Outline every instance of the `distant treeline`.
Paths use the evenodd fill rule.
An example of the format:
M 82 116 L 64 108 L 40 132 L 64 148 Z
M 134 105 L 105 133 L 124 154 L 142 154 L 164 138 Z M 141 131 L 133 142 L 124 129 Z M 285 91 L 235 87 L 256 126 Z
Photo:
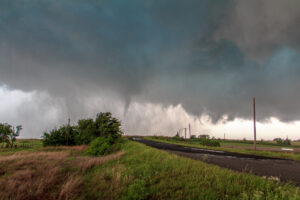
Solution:
M 254 141 L 252 140 L 245 140 L 247 139 L 239 140 L 226 140 L 218 138 L 219 139 L 214 138 L 214 137 L 210 139 L 208 135 L 203 135 L 202 137 L 198 137 L 198 138 L 194 135 L 193 134 L 191 138 L 186 138 L 181 137 L 177 134 L 173 137 L 157 136 L 153 136 L 153 138 L 159 139 L 163 139 L 169 141 L 184 141 L 192 143 L 197 143 L 206 146 L 212 146 L 219 147 L 221 142 L 230 143 L 239 143 L 250 144 L 254 144 Z M 291 140 L 287 139 L 276 138 L 273 140 L 274 142 L 260 140 L 256 141 L 256 144 L 264 145 L 277 146 L 290 146 L 291 144 Z M 296 146 L 298 145 L 293 145 Z
M 204 138 L 206 137 L 198 138 L 184 139 L 183 137 L 179 137 L 179 135 L 178 134 L 173 137 L 157 136 L 151 136 L 155 139 L 162 139 L 168 141 L 175 141 L 180 142 L 187 141 L 191 143 L 196 143 L 201 145 L 206 146 L 220 147 L 220 142 L 218 140 L 214 139 Z

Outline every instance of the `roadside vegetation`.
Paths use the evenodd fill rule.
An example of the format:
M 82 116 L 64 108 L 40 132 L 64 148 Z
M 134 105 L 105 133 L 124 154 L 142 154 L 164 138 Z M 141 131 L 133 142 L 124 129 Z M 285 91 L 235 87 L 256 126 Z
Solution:
M 190 159 L 181 157 L 134 142 L 124 139 L 120 151 L 104 156 L 85 156 L 87 145 L 75 146 L 69 146 L 41 147 L 33 152 L 21 152 L 6 156 L 0 156 L 0 199 L 105 199 L 227 199 L 300 199 L 300 190 L 292 184 L 283 184 L 272 178 L 268 179 L 248 174 L 239 173 Z
M 272 157 L 284 158 L 289 159 L 300 160 L 300 153 L 296 152 L 283 152 L 261 151 L 256 151 L 248 149 L 231 148 L 233 147 L 231 146 L 238 146 L 239 144 L 244 145 L 242 144 L 250 145 L 246 143 L 243 143 L 243 140 L 236 141 L 230 140 L 229 141 L 225 140 L 216 140 L 220 143 L 220 147 L 216 146 L 211 146 L 202 144 L 196 140 L 190 139 L 182 139 L 184 138 L 179 139 L 175 137 L 155 136 L 146 136 L 148 137 L 144 137 L 144 139 L 153 140 L 153 141 L 162 142 L 187 146 L 199 148 L 203 148 L 217 150 L 232 152 L 257 155 Z M 296 148 L 300 148 L 297 145 Z M 290 147 L 294 147 L 296 146 L 292 146 Z M 277 147 L 276 144 L 275 147 Z

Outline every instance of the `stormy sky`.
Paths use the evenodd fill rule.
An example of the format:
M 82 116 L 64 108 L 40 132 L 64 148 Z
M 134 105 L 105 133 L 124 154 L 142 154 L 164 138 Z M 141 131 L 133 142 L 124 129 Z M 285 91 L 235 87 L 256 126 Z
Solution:
M 227 0 L 162 0 L 158 1 L 150 0 L 74 0 L 0 0 L 0 121 L 16 125 L 20 123 L 24 126 L 24 137 L 40 137 L 44 131 L 63 124 L 70 117 L 73 123 L 84 117 L 93 117 L 97 112 L 109 111 L 122 120 L 124 131 L 129 134 L 162 134 L 171 135 L 180 128 L 191 122 L 196 133 L 211 132 L 237 120 L 250 120 L 252 116 L 251 103 L 253 96 L 257 99 L 257 118 L 263 125 L 273 121 L 291 126 L 300 120 L 300 0 L 253 0 L 249 1 Z M 242 129 L 239 136 L 244 137 Z

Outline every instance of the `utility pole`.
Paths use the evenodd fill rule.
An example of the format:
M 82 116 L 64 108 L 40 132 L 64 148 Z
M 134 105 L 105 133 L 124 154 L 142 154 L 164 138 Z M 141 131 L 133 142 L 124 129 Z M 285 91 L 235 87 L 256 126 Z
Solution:
M 256 120 L 255 105 L 255 98 L 253 98 L 253 119 L 254 133 L 254 150 L 256 150 Z
M 185 130 L 185 140 L 186 138 L 186 128 L 184 128 Z
M 189 130 L 190 140 L 191 138 L 191 131 L 190 122 L 189 124 Z
M 224 141 L 225 139 L 225 132 L 224 134 Z

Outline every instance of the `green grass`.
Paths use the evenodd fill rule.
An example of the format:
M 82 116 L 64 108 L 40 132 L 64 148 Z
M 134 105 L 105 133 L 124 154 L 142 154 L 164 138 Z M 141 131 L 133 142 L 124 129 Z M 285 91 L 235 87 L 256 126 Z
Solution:
M 253 144 L 246 143 L 240 142 L 229 142 L 222 140 L 221 143 L 221 147 L 234 146 L 240 146 L 253 147 Z M 278 148 L 286 147 L 289 148 L 299 148 L 298 144 L 296 147 L 295 145 L 287 146 L 277 145 L 276 143 L 268 142 L 270 144 L 261 144 L 259 143 L 255 146 L 259 147 L 263 147 Z
M 248 147 L 253 146 L 253 144 L 241 143 L 226 142 L 222 141 L 221 144 L 222 147 L 231 146 L 250 146 Z
M 284 184 L 267 180 L 263 178 L 249 174 L 238 173 L 232 171 L 191 159 L 182 157 L 149 147 L 139 143 L 128 141 L 124 144 L 123 148 L 126 153 L 118 160 L 108 162 L 101 166 L 96 167 L 87 174 L 84 179 L 84 186 L 79 199 L 273 199 L 300 199 L 299 189 L 291 184 Z
M 15 145 L 18 147 L 10 148 L 5 148 L 6 144 L 4 143 L 0 143 L 0 155 L 9 155 L 13 154 L 17 152 L 26 151 L 38 151 L 42 146 L 42 140 L 38 139 L 17 139 L 15 143 Z
M 258 140 L 257 143 L 257 147 L 264 147 L 279 148 L 283 147 L 294 148 L 300 148 L 300 143 L 296 142 L 292 142 L 292 145 L 286 145 L 278 144 L 274 141 L 262 141 Z M 249 146 L 249 147 L 253 146 L 253 141 L 245 140 L 247 141 L 241 140 L 220 140 L 222 146 L 226 147 L 227 146 Z
M 281 158 L 297 160 L 300 160 L 300 154 L 298 153 L 289 153 L 281 152 L 261 151 L 248 150 L 233 148 L 226 148 L 226 146 L 216 147 L 209 147 L 205 146 L 195 143 L 191 143 L 188 141 L 177 141 L 171 138 L 163 137 L 152 136 L 144 137 L 144 139 L 146 139 L 159 142 L 163 142 L 173 144 L 181 145 L 186 146 L 199 148 L 210 149 L 225 151 L 232 152 L 247 154 L 259 155 L 264 156 Z M 237 146 L 236 144 L 232 146 Z
M 292 144 L 294 146 L 299 146 L 300 148 L 300 141 L 293 141 Z

